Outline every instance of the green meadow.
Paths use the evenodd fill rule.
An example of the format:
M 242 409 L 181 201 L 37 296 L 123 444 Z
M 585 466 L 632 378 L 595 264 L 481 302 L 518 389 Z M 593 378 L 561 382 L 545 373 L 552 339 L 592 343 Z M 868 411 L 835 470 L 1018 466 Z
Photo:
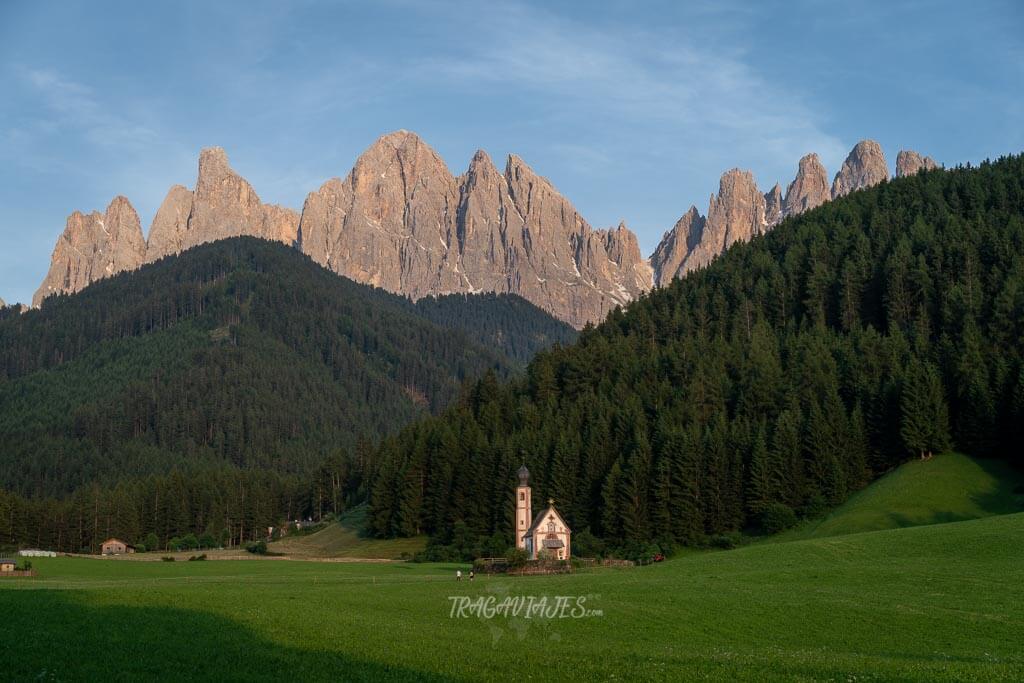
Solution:
M 822 537 L 965 520 L 1024 511 L 1024 475 L 1001 461 L 976 459 L 957 453 L 946 453 L 926 461 L 916 460 L 905 463 L 854 495 L 824 518 L 806 523 L 795 529 L 773 538 L 772 542 Z
M 74 558 L 37 559 L 38 578 L 0 583 L 0 602 L 6 630 L 2 643 L 5 672 L 11 680 L 144 680 L 148 679 L 438 681 L 505 680 L 939 680 L 1016 681 L 1024 679 L 1024 613 L 1024 513 L 967 521 L 779 543 L 756 544 L 734 550 L 691 554 L 653 566 L 549 577 L 493 578 L 454 582 L 455 565 L 337 563 L 267 560 L 162 563 Z M 583 596 L 595 615 L 579 618 L 451 617 L 452 596 L 484 597 L 531 596 Z
M 297 559 L 313 559 L 330 558 L 391 560 L 407 559 L 426 548 L 427 537 L 380 539 L 365 536 L 367 507 L 364 503 L 341 516 L 338 522 L 310 535 L 286 537 L 270 544 L 271 551 Z

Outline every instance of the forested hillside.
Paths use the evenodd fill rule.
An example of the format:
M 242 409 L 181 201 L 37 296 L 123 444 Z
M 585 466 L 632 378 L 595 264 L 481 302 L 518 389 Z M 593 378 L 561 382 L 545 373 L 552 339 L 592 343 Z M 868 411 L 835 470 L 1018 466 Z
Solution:
M 501 353 L 506 348 L 523 360 L 530 349 L 566 339 L 565 325 L 520 299 L 490 296 L 484 303 L 470 298 L 430 306 L 430 316 L 406 299 L 341 278 L 285 246 L 249 237 L 212 243 L 99 282 L 76 295 L 49 298 L 41 310 L 3 316 L 0 325 L 0 487 L 7 492 L 0 501 L 0 542 L 39 537 L 38 543 L 76 550 L 93 542 L 92 534 L 156 532 L 164 539 L 177 533 L 230 530 L 233 535 L 274 524 L 282 518 L 341 507 L 339 469 L 352 463 L 340 457 L 448 404 L 465 382 L 490 370 L 505 378 L 522 364 Z M 500 324 L 525 306 L 523 322 L 499 339 Z M 319 484 L 330 486 L 330 501 Z
M 579 333 L 568 324 L 558 320 L 520 296 L 509 294 L 482 293 L 473 295 L 454 294 L 437 297 L 426 297 L 416 302 L 416 310 L 427 319 L 444 327 L 461 330 L 474 342 L 486 348 L 499 349 L 510 358 L 525 365 L 538 352 L 555 344 L 568 345 L 575 341 Z
M 578 537 L 585 529 L 619 547 L 655 540 L 684 544 L 759 524 L 772 527 L 791 513 L 816 514 L 901 462 L 955 446 L 972 455 L 1021 459 L 1024 418 L 1024 157 L 1014 156 L 973 168 L 925 172 L 852 194 L 783 223 L 767 235 L 736 246 L 711 265 L 612 314 L 602 325 L 584 330 L 576 346 L 540 353 L 529 366 L 527 378 L 504 384 L 488 375 L 441 417 L 420 422 L 385 440 L 373 459 L 371 525 L 379 535 L 431 534 L 444 543 L 458 527 L 457 544 L 496 533 L 511 539 L 513 475 L 522 460 L 530 467 L 535 501 L 553 497 Z

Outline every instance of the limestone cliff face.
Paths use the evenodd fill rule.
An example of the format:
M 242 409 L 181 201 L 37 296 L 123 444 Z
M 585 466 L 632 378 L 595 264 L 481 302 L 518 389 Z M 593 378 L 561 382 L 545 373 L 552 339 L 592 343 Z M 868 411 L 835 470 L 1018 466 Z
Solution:
M 831 195 L 827 172 L 821 163 L 817 154 L 811 152 L 800 159 L 796 176 L 787 188 L 785 199 L 783 203 L 783 215 L 787 216 L 799 214 L 816 207 L 830 200 Z
M 307 197 L 299 224 L 298 247 L 319 263 L 351 279 L 417 298 L 442 291 L 469 291 L 461 284 L 462 278 L 447 257 L 453 234 L 453 222 L 459 195 L 456 181 L 438 155 L 414 134 L 400 131 L 382 137 L 362 155 L 344 181 L 333 178 Z
M 703 267 L 737 241 L 746 241 L 766 230 L 765 211 L 765 199 L 758 189 L 751 172 L 733 168 L 722 176 L 718 195 L 710 198 L 708 214 L 701 242 L 690 256 L 691 269 Z
M 168 255 L 177 254 L 198 242 L 188 233 L 189 223 L 193 202 L 193 192 L 180 185 L 173 185 L 158 210 L 151 225 L 148 241 L 147 260 L 152 261 Z
M 635 236 L 623 226 L 611 231 L 594 231 L 548 181 L 535 174 L 520 158 L 511 155 L 502 174 L 484 152 L 477 152 L 465 174 L 456 179 L 438 155 L 415 134 L 401 131 L 382 137 L 363 154 L 345 180 L 332 179 L 306 198 L 299 227 L 298 246 L 315 260 L 344 276 L 416 298 L 446 293 L 491 291 L 516 293 L 575 326 L 602 319 L 614 305 L 627 303 L 652 285 L 652 274 L 639 251 Z
M 294 211 L 275 205 L 263 204 L 249 183 L 231 169 L 225 150 L 218 147 L 202 149 L 195 189 L 190 191 L 179 185 L 172 186 L 156 215 L 150 229 L 147 260 L 152 261 L 167 255 L 175 254 L 199 244 L 242 235 L 255 236 L 291 244 L 296 242 L 299 215 Z
M 657 286 L 665 286 L 674 278 L 706 265 L 736 241 L 745 241 L 772 228 L 786 218 L 803 213 L 850 192 L 877 184 L 888 179 L 888 170 L 882 149 L 875 141 L 863 140 L 852 149 L 830 187 L 828 175 L 817 154 L 811 153 L 800 159 L 796 176 L 788 186 L 783 198 L 778 183 L 767 193 L 761 196 L 750 172 L 733 169 L 722 176 L 718 195 L 712 195 L 706 220 L 693 207 L 665 234 L 650 259 Z M 935 168 L 935 161 L 912 152 L 900 152 L 897 167 L 898 175 L 916 173 L 919 168 Z
M 171 255 L 200 244 L 231 236 L 248 235 L 280 241 L 290 245 L 296 243 L 299 217 L 296 211 L 274 205 L 262 204 L 250 185 L 231 169 L 224 150 L 214 147 L 201 151 L 196 188 L 192 191 L 180 185 L 172 186 L 158 210 L 151 225 L 148 243 L 142 234 L 138 216 L 126 198 L 120 196 L 113 201 L 103 217 L 98 213 L 87 215 L 76 212 L 70 216 L 64 233 L 58 240 L 51 261 L 50 271 L 33 300 L 33 305 L 37 307 L 45 296 L 55 292 L 75 293 L 97 279 Z
M 718 193 L 711 195 L 706 219 L 692 206 L 665 235 L 648 262 L 642 257 L 635 235 L 623 224 L 605 231 L 592 228 L 553 185 L 513 154 L 501 171 L 484 151 L 476 152 L 465 174 L 455 177 L 440 157 L 414 133 L 399 131 L 381 137 L 361 155 L 345 179 L 332 178 L 306 197 L 301 215 L 291 209 L 262 203 L 250 184 L 230 167 L 225 151 L 215 147 L 202 150 L 195 189 L 173 185 L 154 218 L 146 244 L 136 214 L 124 197 L 115 198 L 105 215 L 73 213 L 55 248 L 49 274 L 34 298 L 35 306 L 50 292 L 75 292 L 99 278 L 218 239 L 246 234 L 294 245 L 322 265 L 351 279 L 415 298 L 446 293 L 505 292 L 518 294 L 576 327 L 601 320 L 614 306 L 628 303 L 649 288 L 707 265 L 732 244 L 765 232 L 789 216 L 800 214 L 839 196 L 889 178 L 882 148 L 868 139 L 855 145 L 831 185 L 816 153 L 802 157 L 796 175 L 783 194 L 779 184 L 762 195 L 749 171 L 732 169 L 721 176 Z M 903 150 L 897 158 L 897 176 L 937 167 L 933 159 Z
M 300 214 L 293 209 L 275 204 L 263 204 L 263 210 L 262 237 L 294 246 L 297 242 Z
M 103 215 L 95 211 L 87 215 L 76 211 L 69 216 L 63 234 L 59 237 L 51 258 L 50 268 L 42 284 L 33 297 L 33 306 L 38 306 L 50 294 L 75 292 L 102 278 L 127 270 L 138 268 L 145 260 L 146 247 L 138 215 L 128 200 L 118 195 L 109 205 Z
M 896 164 L 896 176 L 901 177 L 915 175 L 921 170 L 933 170 L 938 168 L 938 164 L 930 157 L 926 156 L 922 157 L 919 153 L 911 150 L 901 150 L 898 154 Z
M 887 163 L 883 151 L 877 142 L 870 140 L 861 140 L 850 152 L 836 176 L 833 182 L 831 194 L 832 199 L 848 194 L 853 191 L 869 187 L 889 179 Z
M 651 265 L 654 270 L 656 285 L 665 286 L 673 279 L 685 274 L 688 257 L 701 241 L 705 224 L 705 220 L 694 205 L 690 208 L 664 236 L 651 257 Z
M 770 192 L 764 194 L 765 202 L 765 220 L 768 227 L 773 227 L 783 219 L 783 198 L 780 185 L 777 182 Z
M 230 167 L 226 154 L 221 147 L 202 149 L 199 160 L 199 170 L 194 193 L 188 233 L 196 240 L 210 241 L 242 235 L 256 235 L 261 231 L 263 215 L 261 202 L 249 183 L 235 173 Z
M 777 186 L 767 197 L 759 191 L 751 172 L 733 169 L 722 175 L 718 194 L 710 197 L 707 218 L 702 218 L 693 206 L 663 238 L 651 259 L 656 282 L 661 286 L 686 273 L 706 266 L 737 241 L 746 241 L 770 228 L 766 216 L 767 204 L 771 202 L 773 212 L 777 212 L 779 191 Z

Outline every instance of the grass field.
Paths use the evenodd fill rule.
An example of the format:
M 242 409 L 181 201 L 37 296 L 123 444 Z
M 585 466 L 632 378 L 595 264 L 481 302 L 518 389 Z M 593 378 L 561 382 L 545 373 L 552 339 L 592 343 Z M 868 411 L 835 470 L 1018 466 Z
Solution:
M 846 534 L 966 520 L 1024 511 L 1024 476 L 1001 461 L 978 460 L 956 453 L 937 455 L 929 461 L 914 460 L 904 464 L 856 494 L 821 520 L 807 523 L 771 540 L 780 541 L 827 537 Z
M 10 680 L 180 679 L 219 680 L 695 680 L 1024 680 L 1024 613 L 1024 513 L 961 522 L 746 547 L 735 550 L 694 554 L 649 567 L 549 577 L 494 578 L 454 583 L 454 565 L 231 561 L 178 563 L 121 562 L 72 558 L 39 559 L 37 579 L 0 581 L 0 608 L 6 633 L 0 641 L 5 673 Z M 450 618 L 451 596 L 520 596 L 589 596 L 586 606 L 603 614 L 576 619 Z
M 313 534 L 283 539 L 270 544 L 270 550 L 295 558 L 390 559 L 407 559 L 426 548 L 426 537 L 387 539 L 368 538 L 362 534 L 365 527 L 366 505 L 355 508 L 324 529 Z

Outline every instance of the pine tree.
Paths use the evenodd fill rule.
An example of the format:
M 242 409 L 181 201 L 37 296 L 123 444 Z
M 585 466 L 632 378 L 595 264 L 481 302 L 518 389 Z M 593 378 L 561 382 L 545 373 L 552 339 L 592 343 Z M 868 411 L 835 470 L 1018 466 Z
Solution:
M 919 455 L 923 459 L 931 458 L 935 451 L 941 451 L 949 446 L 948 411 L 940 378 L 934 366 L 927 362 L 915 361 L 910 365 L 904 378 L 901 396 L 901 406 L 902 420 L 900 434 L 908 450 Z
M 602 522 L 601 529 L 603 538 L 622 538 L 622 518 L 620 508 L 620 497 L 619 493 L 622 470 L 619 461 L 616 461 L 605 478 L 602 488 Z

